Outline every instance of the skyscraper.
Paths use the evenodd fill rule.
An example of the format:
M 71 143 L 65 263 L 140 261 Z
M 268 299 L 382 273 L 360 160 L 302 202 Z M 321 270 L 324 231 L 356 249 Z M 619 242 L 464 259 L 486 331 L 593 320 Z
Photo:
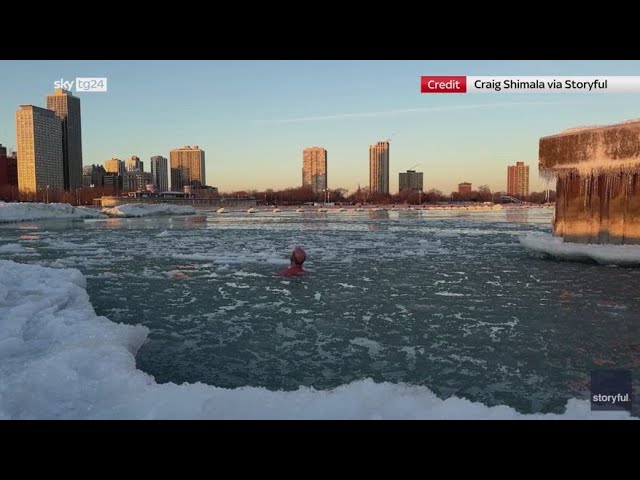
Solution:
M 17 155 L 15 151 L 7 155 L 6 159 L 7 163 L 6 165 L 7 171 L 7 179 L 8 185 L 18 187 L 17 162 Z
M 423 191 L 423 172 L 417 172 L 413 170 L 407 170 L 406 173 L 404 172 L 399 173 L 399 191 Z
M 99 165 L 88 165 L 83 167 L 83 188 L 90 187 L 88 188 L 97 187 L 103 187 L 104 183 L 104 177 L 106 172 L 103 166 Z
M 529 166 L 525 165 L 524 162 L 516 162 L 516 165 L 508 166 L 507 185 L 507 194 L 514 197 L 526 197 L 529 193 Z
M 389 141 L 384 141 L 371 145 L 369 150 L 370 156 L 370 192 L 372 193 L 389 194 Z
M 143 172 L 138 170 L 126 171 L 122 176 L 122 189 L 125 191 L 143 191 L 147 189 L 147 184 L 152 184 L 153 182 L 152 176 L 150 172 Z
M 303 155 L 302 186 L 311 186 L 313 192 L 322 192 L 328 188 L 327 169 L 327 150 L 321 147 L 312 147 L 303 150 Z
M 0 144 L 0 187 L 8 184 L 7 163 L 7 149 Z
M 64 189 L 74 189 L 82 187 L 82 150 L 81 127 L 81 116 L 80 99 L 74 96 L 68 91 L 61 89 L 55 89 L 54 94 L 47 95 L 46 100 L 47 109 L 52 110 L 62 120 L 62 134 L 64 177 Z
M 119 175 L 123 175 L 125 171 L 125 162 L 117 158 L 112 158 L 105 161 L 104 169 L 108 173 L 114 173 Z
M 166 157 L 160 156 L 153 156 L 150 160 L 151 175 L 152 173 L 154 187 L 158 190 L 162 192 L 168 191 L 169 187 L 168 180 L 168 161 Z
M 128 161 L 127 160 L 126 170 L 130 172 L 142 172 L 144 171 L 143 160 L 142 162 L 138 156 L 132 155 Z
M 174 149 L 170 151 L 171 185 L 171 190 L 176 191 L 182 191 L 185 185 L 188 185 L 197 187 L 206 184 L 205 175 L 205 152 L 196 145 L 194 147 L 186 146 Z
M 15 112 L 18 162 L 18 186 L 20 191 L 35 193 L 40 189 L 47 189 L 56 190 L 64 188 L 63 140 L 62 129 L 62 121 L 53 111 L 31 105 L 20 105 L 20 109 Z M 80 167 L 80 179 L 83 174 Z

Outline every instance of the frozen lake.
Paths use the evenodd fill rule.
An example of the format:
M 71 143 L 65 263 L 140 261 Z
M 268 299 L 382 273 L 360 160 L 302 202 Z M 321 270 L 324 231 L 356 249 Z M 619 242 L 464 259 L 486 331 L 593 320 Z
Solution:
M 500 211 L 279 212 L 241 213 L 145 218 L 118 218 L 78 221 L 54 220 L 0 225 L 0 258 L 23 263 L 78 268 L 87 278 L 87 290 L 96 313 L 116 322 L 147 325 L 150 338 L 137 354 L 137 366 L 161 383 L 199 382 L 226 388 L 249 386 L 291 391 L 307 385 L 323 391 L 361 379 L 424 386 L 442 398 L 454 396 L 489 405 L 507 405 L 522 413 L 562 413 L 569 398 L 587 399 L 591 370 L 603 367 L 640 368 L 640 269 L 546 260 L 524 249 L 518 238 L 529 233 L 550 233 L 552 209 L 517 209 Z M 281 279 L 274 274 L 287 265 L 290 251 L 298 244 L 307 250 L 306 277 Z

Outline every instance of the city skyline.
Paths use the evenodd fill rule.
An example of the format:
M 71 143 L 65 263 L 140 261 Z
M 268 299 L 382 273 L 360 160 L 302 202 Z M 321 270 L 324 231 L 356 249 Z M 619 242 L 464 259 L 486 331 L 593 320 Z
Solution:
M 3 63 L 13 74 L 0 79 L 0 143 L 14 150 L 15 126 L 11 117 L 20 104 L 40 104 L 57 79 L 94 74 L 109 78 L 108 93 L 77 93 L 82 100 L 83 165 L 100 164 L 111 157 L 128 158 L 133 151 L 142 158 L 164 155 L 177 145 L 196 143 L 216 154 L 206 158 L 207 183 L 226 191 L 294 187 L 299 184 L 299 152 L 309 145 L 321 145 L 332 153 L 331 187 L 354 191 L 358 184 L 368 184 L 367 145 L 393 135 L 394 158 L 390 166 L 390 192 L 398 192 L 398 174 L 418 163 L 427 175 L 424 190 L 436 188 L 444 192 L 454 191 L 461 176 L 478 185 L 488 184 L 493 191 L 507 191 L 504 168 L 518 161 L 537 165 L 538 137 L 580 125 L 615 123 L 636 117 L 640 102 L 637 96 L 620 94 L 538 94 L 426 95 L 419 92 L 419 75 L 436 74 L 483 75 L 613 75 L 634 74 L 640 66 L 638 61 L 434 61 L 135 61 L 9 61 Z M 545 190 L 536 168 L 531 168 L 530 191 Z M 189 77 L 189 89 L 179 87 Z M 253 88 L 256 78 L 260 78 L 260 89 Z M 335 81 L 320 81 L 328 75 Z

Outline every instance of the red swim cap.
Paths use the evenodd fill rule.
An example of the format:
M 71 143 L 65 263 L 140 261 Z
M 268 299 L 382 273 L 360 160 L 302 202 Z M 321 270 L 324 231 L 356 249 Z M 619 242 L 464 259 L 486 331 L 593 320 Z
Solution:
M 292 256 L 295 261 L 295 263 L 300 264 L 302 264 L 306 259 L 306 254 L 304 250 L 300 247 L 295 247 L 292 253 Z

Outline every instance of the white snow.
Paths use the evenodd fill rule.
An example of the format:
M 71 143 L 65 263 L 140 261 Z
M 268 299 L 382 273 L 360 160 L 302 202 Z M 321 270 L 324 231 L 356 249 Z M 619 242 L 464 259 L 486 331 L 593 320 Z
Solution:
M 578 261 L 594 261 L 600 264 L 609 265 L 634 266 L 640 265 L 640 245 L 614 245 L 584 244 L 564 242 L 562 238 L 556 237 L 549 235 L 530 235 L 519 238 L 520 243 L 526 248 L 534 252 L 559 259 Z
M 507 406 L 491 407 L 455 397 L 441 400 L 426 387 L 374 382 L 370 379 L 360 380 L 325 392 L 303 387 L 294 392 L 272 391 L 255 387 L 228 389 L 201 384 L 158 384 L 152 377 L 136 368 L 135 355 L 146 339 L 149 331 L 146 327 L 117 324 L 96 315 L 85 289 L 85 278 L 77 269 L 55 269 L 0 260 L 0 418 L 7 419 L 630 419 L 627 412 L 591 412 L 588 400 L 569 399 L 564 414 L 524 415 Z M 352 343 L 370 348 L 375 346 L 370 342 L 361 339 Z
M 105 218 L 105 216 L 96 210 L 84 207 L 74 207 L 69 204 L 49 203 L 50 204 L 25 202 L 13 203 L 0 202 L 0 223 L 5 223 L 40 220 L 51 219 L 74 219 L 97 218 Z
M 101 211 L 109 216 L 120 217 L 141 217 L 159 215 L 192 215 L 196 213 L 196 209 L 191 206 L 164 204 L 139 204 L 131 203 L 109 208 L 105 208 Z

